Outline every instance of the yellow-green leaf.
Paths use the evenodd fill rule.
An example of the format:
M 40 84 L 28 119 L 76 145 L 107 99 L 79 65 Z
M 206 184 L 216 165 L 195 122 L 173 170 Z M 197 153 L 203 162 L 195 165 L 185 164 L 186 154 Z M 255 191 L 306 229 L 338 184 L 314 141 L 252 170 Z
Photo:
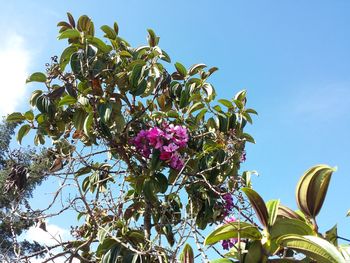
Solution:
M 286 235 L 281 237 L 277 241 L 281 246 L 285 247 L 290 248 L 307 256 L 319 263 L 345 263 L 345 261 L 341 254 L 337 249 L 337 248 L 327 241 L 319 237 L 315 236 Z
M 21 127 L 18 132 L 17 135 L 17 140 L 19 143 L 20 145 L 22 141 L 22 140 L 25 135 L 27 135 L 31 128 L 29 124 L 26 124 L 22 126 Z
M 221 226 L 209 234 L 206 238 L 204 242 L 205 245 L 210 245 L 222 240 L 226 240 L 232 238 L 245 238 L 255 240 L 259 240 L 263 237 L 262 236 L 257 227 L 249 223 L 236 221 L 237 222 L 231 222 Z

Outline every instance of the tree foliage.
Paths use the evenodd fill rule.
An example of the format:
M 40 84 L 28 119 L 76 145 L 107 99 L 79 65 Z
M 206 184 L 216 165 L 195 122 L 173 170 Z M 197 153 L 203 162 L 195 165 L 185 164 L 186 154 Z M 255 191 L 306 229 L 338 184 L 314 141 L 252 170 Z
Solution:
M 246 91 L 240 91 L 231 99 L 216 99 L 216 91 L 208 79 L 218 68 L 209 68 L 204 64 L 195 64 L 188 68 L 178 61 L 172 67 L 169 55 L 159 47 L 159 38 L 152 29 L 148 29 L 147 44 L 139 47 L 133 47 L 119 35 L 119 28 L 116 22 L 112 27 L 105 25 L 101 27 L 104 39 L 95 36 L 95 25 L 88 16 L 81 16 L 77 21 L 68 13 L 68 21 L 59 22 L 60 31 L 58 39 L 67 41 L 68 45 L 59 57 L 53 57 L 45 72 L 36 72 L 29 77 L 27 82 L 34 82 L 38 89 L 33 92 L 30 101 L 31 109 L 24 113 L 16 112 L 8 116 L 8 121 L 24 121 L 17 134 L 17 139 L 20 144 L 23 137 L 34 132 L 34 144 L 39 145 L 50 139 L 54 145 L 53 150 L 55 157 L 52 170 L 65 182 L 74 185 L 67 206 L 76 210 L 82 223 L 73 230 L 74 240 L 63 246 L 67 259 L 77 258 L 83 262 L 172 262 L 176 260 L 185 242 L 193 242 L 197 244 L 203 257 L 207 257 L 201 247 L 203 239 L 202 230 L 213 224 L 220 224 L 225 217 L 234 212 L 249 220 L 252 211 L 244 208 L 244 200 L 238 190 L 247 184 L 247 177 L 239 174 L 240 163 L 245 159 L 245 142 L 255 142 L 250 135 L 244 132 L 245 125 L 252 122 L 251 115 L 257 113 L 252 109 L 246 108 Z M 237 195 L 237 201 L 233 202 L 233 195 Z
M 9 123 L 5 122 L 0 125 L 0 160 L 1 165 L 0 172 L 0 253 L 2 256 L 1 260 L 7 260 L 14 259 L 20 256 L 37 252 L 44 248 L 36 242 L 30 242 L 26 240 L 18 242 L 16 236 L 20 235 L 36 223 L 30 215 L 34 212 L 30 210 L 28 202 L 36 186 L 40 185 L 45 178 L 46 170 L 48 169 L 49 161 L 46 151 L 38 153 L 33 148 L 10 149 L 10 142 L 17 123 Z M 22 184 L 19 188 L 15 181 L 11 181 L 11 173 L 13 178 L 17 176 L 22 177 Z M 15 169 L 25 171 L 23 174 L 15 174 Z M 27 180 L 28 173 L 30 175 Z

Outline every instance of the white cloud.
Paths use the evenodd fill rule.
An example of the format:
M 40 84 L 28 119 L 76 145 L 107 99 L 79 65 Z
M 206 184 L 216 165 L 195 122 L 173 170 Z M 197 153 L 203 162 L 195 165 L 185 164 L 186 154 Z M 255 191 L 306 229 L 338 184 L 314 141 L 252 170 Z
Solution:
M 44 245 L 51 246 L 59 243 L 59 242 L 67 240 L 70 236 L 69 231 L 60 227 L 56 225 L 47 223 L 46 228 L 47 232 L 38 227 L 34 226 L 28 229 L 26 233 L 24 238 L 28 240 L 29 241 L 36 241 L 41 244 Z
M 2 35 L 2 41 L 0 44 L 0 117 L 12 112 L 17 109 L 19 105 L 23 102 L 23 98 L 25 93 L 25 81 L 28 75 L 28 70 L 30 58 L 30 54 L 25 48 L 24 38 L 14 32 L 4 33 Z
M 70 239 L 70 235 L 69 231 L 58 226 L 53 224 L 47 223 L 46 228 L 47 232 L 38 227 L 34 226 L 28 229 L 28 231 L 24 234 L 23 239 L 30 241 L 35 241 L 43 245 L 50 246 L 58 244 L 58 242 L 62 241 L 66 241 Z M 32 263 L 39 263 L 44 260 L 49 258 L 49 255 L 44 258 L 39 258 L 37 259 L 33 258 L 29 261 Z M 67 261 L 65 257 L 54 258 L 54 261 L 49 261 L 56 263 L 63 263 Z M 58 253 L 62 250 L 59 246 L 58 248 L 51 251 L 53 254 Z M 77 263 L 80 261 L 74 258 L 73 263 Z

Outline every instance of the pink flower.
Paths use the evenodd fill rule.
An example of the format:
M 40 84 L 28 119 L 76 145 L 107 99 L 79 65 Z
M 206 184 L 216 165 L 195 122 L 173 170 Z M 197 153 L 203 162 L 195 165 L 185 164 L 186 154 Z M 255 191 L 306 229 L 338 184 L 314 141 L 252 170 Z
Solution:
M 172 155 L 172 154 L 173 153 L 164 151 L 160 153 L 160 159 L 164 161 L 166 161 L 170 159 Z
M 170 163 L 170 167 L 176 170 L 181 170 L 183 168 L 184 164 L 184 163 L 180 156 L 178 155 L 180 154 L 175 153 L 171 156 Z
M 148 134 L 147 137 L 151 146 L 152 146 L 156 149 L 158 149 L 162 147 L 163 146 L 163 142 L 162 137 L 164 134 L 164 132 L 160 129 L 157 127 L 155 127 L 148 130 Z
M 165 121 L 161 125 L 161 127 L 154 127 L 147 130 L 141 130 L 134 139 L 131 140 L 131 143 L 133 143 L 138 151 L 145 157 L 148 159 L 155 149 L 160 151 L 160 160 L 164 161 L 172 168 L 177 170 L 181 170 L 184 166 L 184 162 L 178 150 L 186 146 L 189 138 L 187 130 L 185 127 L 179 125 L 169 124 Z
M 179 147 L 173 143 L 171 143 L 167 146 L 163 146 L 163 150 L 166 152 L 175 152 Z

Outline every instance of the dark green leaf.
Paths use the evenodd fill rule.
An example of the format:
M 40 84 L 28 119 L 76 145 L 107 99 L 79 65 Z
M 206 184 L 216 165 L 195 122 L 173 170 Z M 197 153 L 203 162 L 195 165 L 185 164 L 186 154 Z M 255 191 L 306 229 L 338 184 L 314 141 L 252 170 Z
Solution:
M 72 45 L 68 47 L 62 52 L 59 63 L 60 63 L 60 68 L 63 72 L 64 71 L 66 66 L 69 62 L 73 53 L 75 53 L 79 49 L 75 46 Z
M 187 71 L 186 69 L 181 63 L 177 62 L 175 63 L 175 67 L 177 71 L 182 77 L 186 77 L 187 75 Z

